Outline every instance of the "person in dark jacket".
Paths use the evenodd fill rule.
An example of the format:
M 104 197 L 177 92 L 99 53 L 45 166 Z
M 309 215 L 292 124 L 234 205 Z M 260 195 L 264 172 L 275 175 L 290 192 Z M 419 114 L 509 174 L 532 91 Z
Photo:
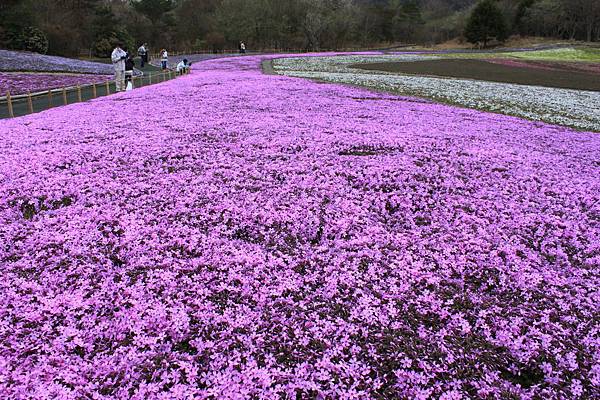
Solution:
M 129 90 L 130 83 L 131 84 L 131 88 L 133 88 L 133 75 L 134 71 L 135 63 L 132 56 L 128 53 L 125 62 L 125 74 L 126 90 Z
M 144 66 L 147 62 L 148 64 L 148 52 L 147 45 L 145 42 L 143 45 L 138 48 L 138 56 L 140 57 L 141 61 L 141 68 L 144 68 Z

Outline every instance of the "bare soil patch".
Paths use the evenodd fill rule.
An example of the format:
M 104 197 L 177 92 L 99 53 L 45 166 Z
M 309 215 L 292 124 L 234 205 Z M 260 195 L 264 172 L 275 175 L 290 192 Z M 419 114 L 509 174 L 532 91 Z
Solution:
M 433 76 L 462 78 L 505 83 L 510 83 L 581 90 L 600 91 L 600 74 L 593 71 L 574 70 L 558 63 L 551 68 L 541 68 L 532 64 L 514 65 L 503 65 L 482 60 L 446 59 L 439 60 L 431 60 L 411 62 L 400 62 L 359 64 L 352 67 L 366 70 L 379 71 L 426 76 Z

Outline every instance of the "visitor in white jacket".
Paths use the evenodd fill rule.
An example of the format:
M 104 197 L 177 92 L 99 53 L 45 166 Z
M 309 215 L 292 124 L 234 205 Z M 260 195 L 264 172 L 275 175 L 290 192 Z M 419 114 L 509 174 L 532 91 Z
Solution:
M 176 67 L 176 71 L 178 75 L 182 75 L 190 72 L 190 68 L 192 64 L 193 63 L 188 63 L 188 61 L 187 59 L 183 59 Z
M 120 92 L 125 90 L 125 61 L 127 57 L 127 53 L 122 49 L 119 43 L 113 51 L 111 57 L 115 70 L 116 91 Z

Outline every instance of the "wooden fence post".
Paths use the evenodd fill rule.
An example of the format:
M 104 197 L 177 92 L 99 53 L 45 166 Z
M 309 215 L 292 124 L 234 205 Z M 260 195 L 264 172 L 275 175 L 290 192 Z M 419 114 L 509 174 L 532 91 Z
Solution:
M 94 82 L 92 85 L 92 95 L 94 99 L 97 98 L 97 90 L 96 85 Z
M 78 102 L 82 102 L 82 94 L 80 85 L 77 85 L 77 94 Z
M 67 105 L 68 103 L 67 97 L 66 88 L 63 87 L 62 92 L 63 101 L 64 105 Z
M 7 94 L 7 104 L 9 116 L 12 118 L 14 117 L 13 107 L 12 100 L 10 93 L 10 91 L 8 91 Z
M 28 113 L 31 114 L 33 113 L 33 108 L 31 94 L 28 90 L 27 99 Z
M 110 95 L 110 85 L 109 81 L 106 81 L 105 85 L 106 91 L 106 95 Z
M 48 100 L 48 107 L 51 108 L 52 106 L 52 91 L 50 90 L 49 89 L 47 94 Z

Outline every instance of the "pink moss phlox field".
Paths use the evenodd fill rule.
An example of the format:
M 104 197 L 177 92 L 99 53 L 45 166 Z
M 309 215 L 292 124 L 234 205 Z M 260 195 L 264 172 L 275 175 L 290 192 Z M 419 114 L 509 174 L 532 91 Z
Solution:
M 192 54 L 173 56 L 169 56 L 169 60 L 168 64 L 169 68 L 175 68 L 180 61 L 186 59 L 192 64 L 206 61 L 208 60 L 224 58 L 235 57 L 241 56 L 242 55 L 233 53 L 231 54 Z M 154 58 L 150 63 L 155 66 L 160 67 L 161 65 L 161 58 Z
M 13 95 L 23 94 L 28 92 L 32 93 L 51 89 L 96 83 L 102 83 L 114 78 L 110 75 L 104 75 L 82 74 L 77 75 L 47 74 L 15 73 L 0 72 L 0 95 L 5 95 L 8 91 Z
M 237 57 L 241 57 L 248 58 L 245 55 L 233 53 L 226 53 L 222 54 L 193 54 L 173 56 L 169 56 L 168 66 L 171 68 L 175 68 L 180 61 L 186 58 L 190 63 L 195 64 L 209 60 Z M 362 52 L 332 52 L 310 53 L 303 53 L 295 55 L 304 57 L 317 56 L 323 57 L 327 56 L 344 55 L 380 55 L 384 53 L 380 51 L 364 51 Z M 158 58 L 151 61 L 151 64 L 157 67 L 161 65 L 161 60 Z M 288 55 L 283 54 L 276 57 L 287 57 Z
M 502 65 L 510 67 L 523 68 L 535 69 L 550 70 L 555 70 L 558 68 L 552 66 L 541 63 L 537 63 L 519 60 L 511 59 L 497 59 L 491 58 L 486 60 L 487 62 L 495 64 Z
M 492 63 L 511 67 L 535 69 L 558 71 L 568 71 L 590 73 L 596 73 L 600 74 L 600 64 L 596 63 L 577 62 L 543 61 L 534 61 L 528 60 L 526 61 L 514 59 L 490 58 L 485 61 Z
M 355 88 L 261 74 L 259 56 L 208 61 L 198 64 L 191 75 L 161 84 L 0 123 L 0 396 L 5 399 L 201 399 L 205 398 L 310 399 L 555 399 L 598 398 L 600 391 L 600 269 L 600 136 L 513 118 L 392 96 Z

